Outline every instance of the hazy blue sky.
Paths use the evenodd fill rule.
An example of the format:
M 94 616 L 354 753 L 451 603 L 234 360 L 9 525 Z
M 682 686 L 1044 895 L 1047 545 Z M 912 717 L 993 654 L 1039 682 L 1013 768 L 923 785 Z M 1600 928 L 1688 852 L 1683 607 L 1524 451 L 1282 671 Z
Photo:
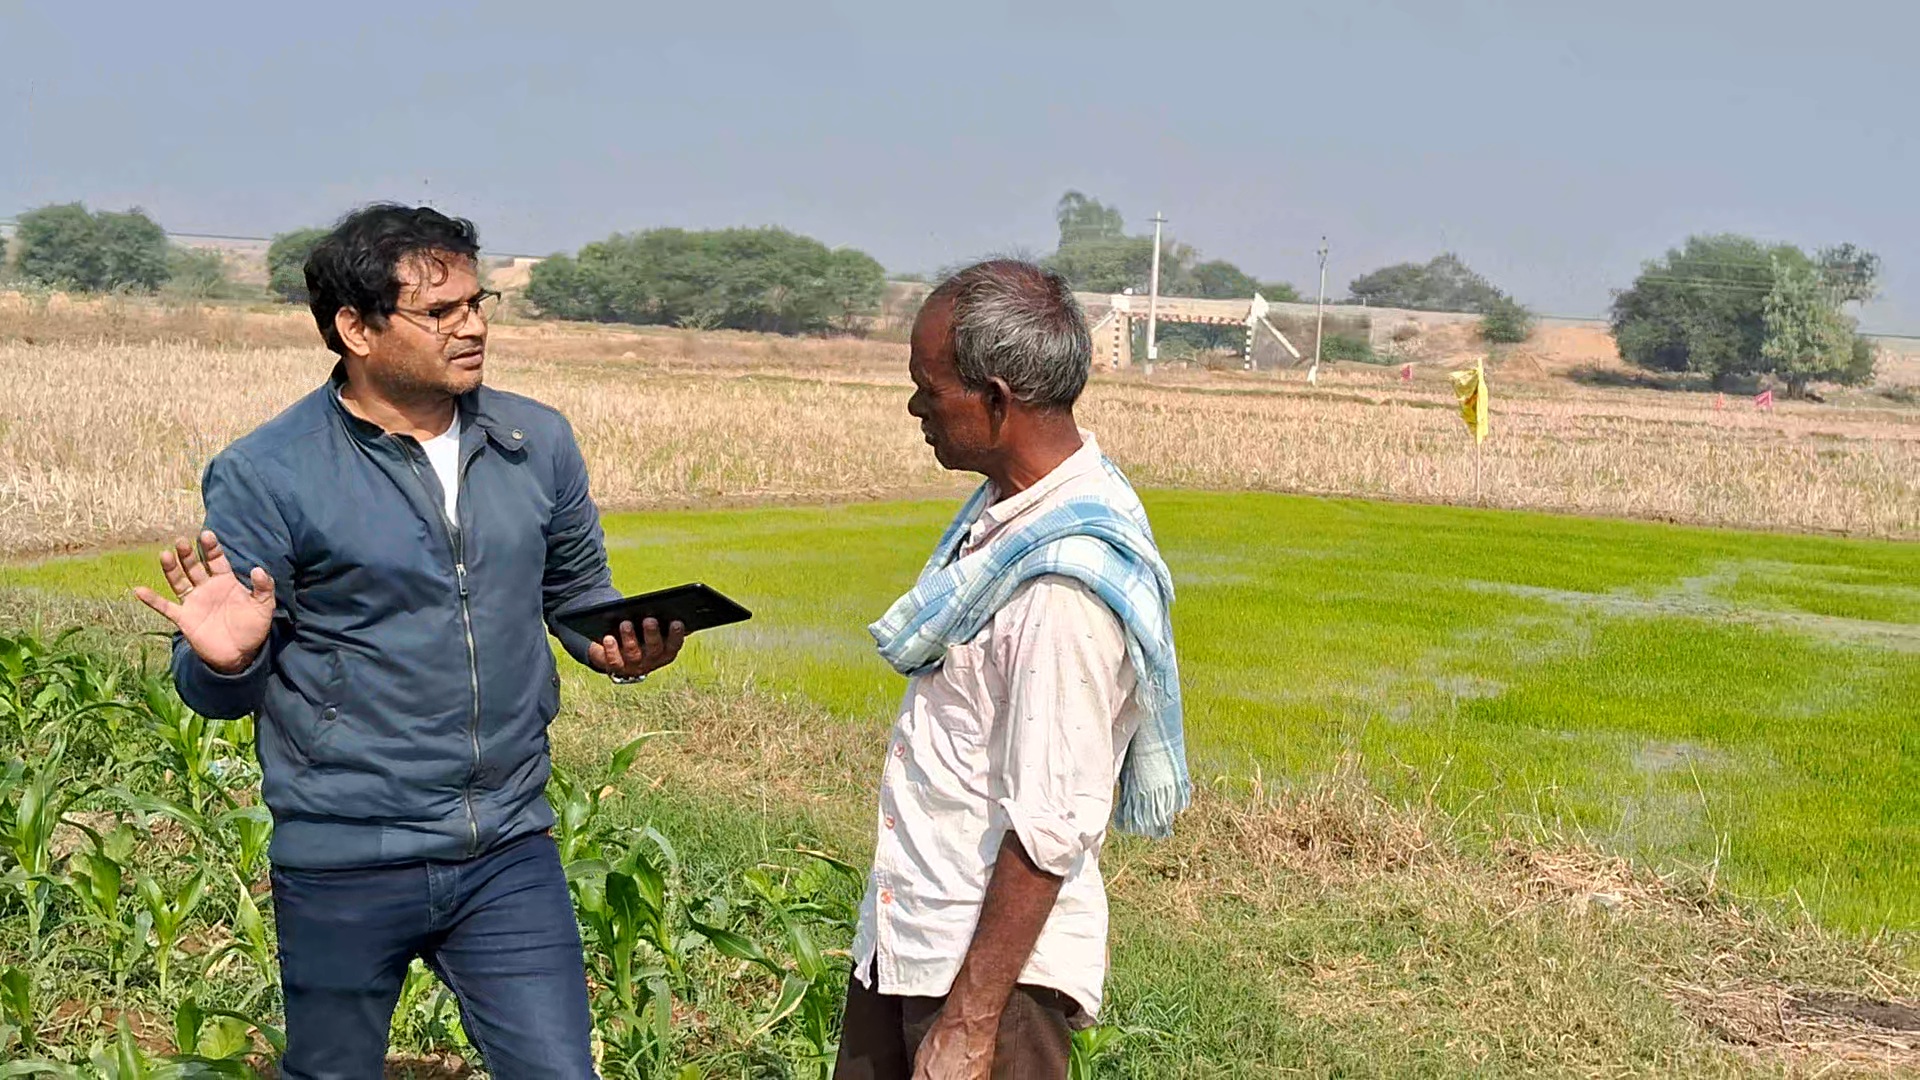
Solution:
M 1751 0 L 1253 3 L 675 4 L 529 2 L 83 4 L 0 0 L 0 217 L 55 200 L 144 207 L 171 230 L 258 235 L 331 219 L 353 203 L 379 197 L 426 201 L 477 219 L 489 250 L 540 254 L 642 227 L 776 224 L 871 252 L 894 271 L 922 270 L 988 251 L 1052 249 L 1054 200 L 1075 187 L 1121 207 L 1133 229 L 1163 210 L 1180 240 L 1310 292 L 1318 237 L 1330 236 L 1332 293 L 1362 271 L 1450 248 L 1523 300 L 1549 313 L 1599 313 L 1642 262 L 1695 231 L 1737 230 L 1810 247 L 1848 239 L 1882 254 L 1886 296 L 1866 311 L 1869 327 L 1920 333 L 1920 145 L 1914 136 L 1920 4 Z

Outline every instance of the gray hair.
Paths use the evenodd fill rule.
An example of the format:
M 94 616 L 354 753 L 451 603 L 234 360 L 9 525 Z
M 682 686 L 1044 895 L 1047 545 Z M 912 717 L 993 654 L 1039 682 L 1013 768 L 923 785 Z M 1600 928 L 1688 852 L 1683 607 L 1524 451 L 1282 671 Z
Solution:
M 1086 320 L 1065 277 L 1030 263 L 1013 260 L 994 260 L 973 265 L 947 278 L 930 294 L 929 301 L 951 299 L 954 364 L 961 382 L 973 390 L 985 389 L 996 376 L 1005 382 L 1018 402 L 1040 408 L 1070 408 L 1083 392 L 1091 371 L 1092 343 Z

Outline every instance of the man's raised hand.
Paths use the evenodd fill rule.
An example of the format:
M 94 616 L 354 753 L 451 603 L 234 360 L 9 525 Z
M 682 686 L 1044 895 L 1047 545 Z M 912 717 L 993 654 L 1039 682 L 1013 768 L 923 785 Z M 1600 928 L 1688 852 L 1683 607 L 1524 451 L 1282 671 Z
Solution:
M 197 656 L 212 669 L 229 675 L 244 671 L 267 641 L 275 609 L 274 581 L 269 573 L 258 566 L 251 572 L 251 587 L 237 576 L 213 532 L 202 531 L 198 547 L 184 537 L 176 541 L 173 550 L 161 552 L 160 563 L 168 585 L 176 599 L 172 601 L 145 587 L 135 588 L 137 598 L 174 623 Z

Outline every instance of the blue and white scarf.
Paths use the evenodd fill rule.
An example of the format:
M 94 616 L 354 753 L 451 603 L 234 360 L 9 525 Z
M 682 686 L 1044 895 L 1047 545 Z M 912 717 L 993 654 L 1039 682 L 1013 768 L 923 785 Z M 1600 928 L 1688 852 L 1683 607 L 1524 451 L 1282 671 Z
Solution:
M 1159 839 L 1171 835 L 1173 817 L 1189 805 L 1191 790 L 1185 755 L 1181 694 L 1170 617 L 1174 591 L 1171 575 L 1156 548 L 1144 509 L 1116 466 L 1102 457 L 1101 464 L 1129 496 L 1125 501 L 1087 497 L 1072 499 L 995 538 L 978 551 L 957 558 L 962 539 L 986 509 L 993 492 L 989 483 L 975 492 L 946 531 L 914 587 L 869 628 L 881 656 L 897 671 L 911 677 L 939 667 L 950 645 L 971 641 L 1023 583 L 1043 575 L 1062 575 L 1089 587 L 1123 624 L 1145 714 L 1124 755 L 1112 823 L 1115 828 Z

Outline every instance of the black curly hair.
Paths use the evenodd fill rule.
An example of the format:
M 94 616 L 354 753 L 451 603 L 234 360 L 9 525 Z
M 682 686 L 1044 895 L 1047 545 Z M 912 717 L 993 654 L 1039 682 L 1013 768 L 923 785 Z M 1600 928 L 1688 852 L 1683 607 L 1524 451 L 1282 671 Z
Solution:
M 304 270 L 312 314 L 328 349 L 343 357 L 347 354 L 335 326 L 335 316 L 343 307 L 356 311 L 371 326 L 382 329 L 396 309 L 401 284 L 397 269 L 410 258 L 428 257 L 444 270 L 444 258 L 477 259 L 479 246 L 477 230 L 470 220 L 449 217 L 428 207 L 409 207 L 394 203 L 376 203 L 356 210 L 343 217 L 309 255 Z

